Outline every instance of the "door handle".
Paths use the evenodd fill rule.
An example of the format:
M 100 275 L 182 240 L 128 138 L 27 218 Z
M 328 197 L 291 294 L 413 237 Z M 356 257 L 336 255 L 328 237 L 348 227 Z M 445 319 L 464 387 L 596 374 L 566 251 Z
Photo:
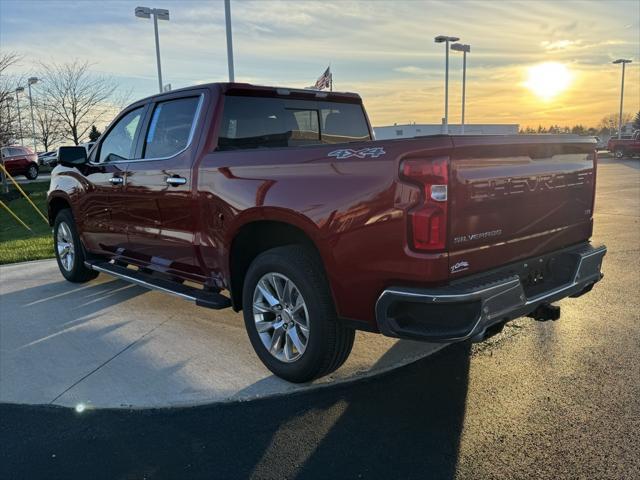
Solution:
M 124 184 L 123 183 L 124 181 L 122 177 L 112 177 L 108 180 L 111 184 L 116 185 Z
M 177 186 L 186 184 L 187 181 L 186 178 L 178 176 L 171 176 L 173 177 L 168 177 L 165 179 L 166 183 L 172 186 Z

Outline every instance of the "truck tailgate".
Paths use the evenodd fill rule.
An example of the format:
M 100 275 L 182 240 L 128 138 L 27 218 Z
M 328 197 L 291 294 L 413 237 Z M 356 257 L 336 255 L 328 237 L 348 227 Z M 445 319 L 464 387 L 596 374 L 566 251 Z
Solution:
M 465 136 L 454 137 L 450 168 L 450 221 L 448 239 L 450 254 L 450 276 L 454 278 L 504 265 L 522 259 L 538 255 L 586 240 L 591 236 L 596 164 L 595 151 L 595 140 L 590 137 L 564 136 Z

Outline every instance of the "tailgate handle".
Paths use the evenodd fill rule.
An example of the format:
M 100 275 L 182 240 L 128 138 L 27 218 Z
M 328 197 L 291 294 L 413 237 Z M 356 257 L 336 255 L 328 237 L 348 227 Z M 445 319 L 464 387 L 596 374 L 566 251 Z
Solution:
M 116 185 L 124 184 L 122 183 L 124 182 L 123 178 L 119 177 L 112 177 L 108 180 L 111 184 Z
M 168 177 L 165 179 L 166 183 L 172 186 L 177 186 L 186 184 L 187 180 L 183 177 L 181 177 L 176 175 L 174 176 Z

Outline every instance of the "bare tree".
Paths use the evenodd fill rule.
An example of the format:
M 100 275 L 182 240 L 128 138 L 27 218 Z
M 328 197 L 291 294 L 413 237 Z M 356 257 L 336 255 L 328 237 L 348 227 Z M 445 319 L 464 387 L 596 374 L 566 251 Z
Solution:
M 65 139 L 65 131 L 63 121 L 56 113 L 45 97 L 44 99 L 34 100 L 34 116 L 36 132 L 36 137 L 39 143 L 41 143 L 45 152 L 50 150 L 52 146 L 61 142 Z
M 92 125 L 98 123 L 106 116 L 114 110 L 113 103 L 117 85 L 114 80 L 108 77 L 92 75 L 89 69 L 90 65 L 86 62 L 76 61 L 70 63 L 42 65 L 44 78 L 42 91 L 53 114 L 59 118 L 63 126 L 64 137 L 78 145 L 87 135 Z
M 14 78 L 5 73 L 10 67 L 18 63 L 21 57 L 15 53 L 9 52 L 0 53 L 0 146 L 9 144 L 16 138 L 16 120 L 14 111 L 15 107 L 14 103 L 15 99 L 14 95 L 16 83 Z
M 598 125 L 601 130 L 612 130 L 617 132 L 618 123 L 619 119 L 619 113 L 612 113 L 603 117 Z M 631 114 L 624 112 L 622 116 L 622 126 L 630 122 L 632 118 Z

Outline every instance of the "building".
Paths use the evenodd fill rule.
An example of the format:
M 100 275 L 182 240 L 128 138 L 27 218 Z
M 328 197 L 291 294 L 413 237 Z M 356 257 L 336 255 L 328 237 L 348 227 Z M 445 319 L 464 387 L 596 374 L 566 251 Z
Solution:
M 435 135 L 444 133 L 444 125 L 440 124 L 408 124 L 404 125 L 398 125 L 374 127 L 376 139 L 381 140 L 399 138 L 408 138 L 427 135 Z M 482 134 L 506 135 L 519 133 L 519 124 L 465 124 L 465 134 L 473 135 Z M 461 134 L 461 126 L 458 124 L 449 124 L 449 134 Z

